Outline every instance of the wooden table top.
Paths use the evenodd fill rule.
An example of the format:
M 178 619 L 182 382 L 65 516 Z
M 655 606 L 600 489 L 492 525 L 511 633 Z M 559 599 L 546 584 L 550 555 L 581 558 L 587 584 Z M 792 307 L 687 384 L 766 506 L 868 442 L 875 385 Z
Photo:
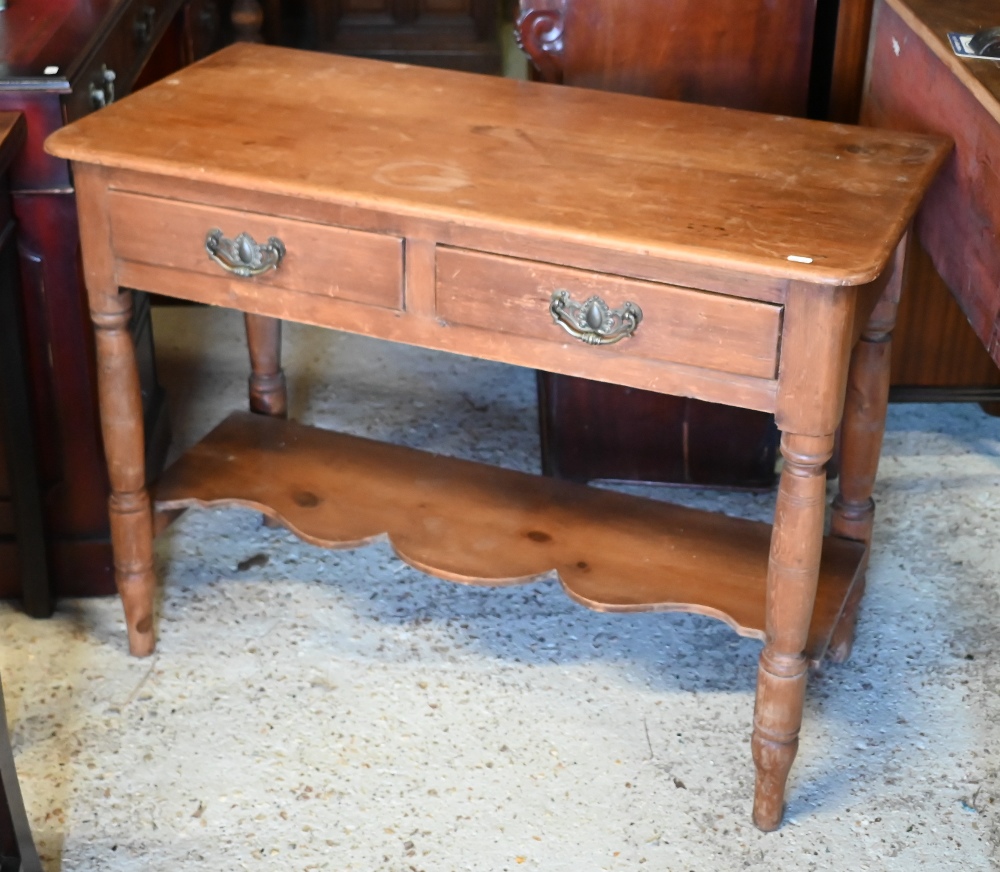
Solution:
M 860 284 L 874 279 L 882 270 L 949 147 L 941 139 L 526 82 L 255 45 L 235 45 L 56 133 L 45 144 L 50 153 L 77 161 L 270 193 L 377 209 L 482 228 L 650 254 L 678 261 L 827 284 Z
M 971 33 L 990 27 L 1000 27 L 1000 3 L 993 0 L 884 0 L 972 92 L 1000 124 L 1000 60 L 962 58 L 955 55 L 948 38 L 948 32 Z

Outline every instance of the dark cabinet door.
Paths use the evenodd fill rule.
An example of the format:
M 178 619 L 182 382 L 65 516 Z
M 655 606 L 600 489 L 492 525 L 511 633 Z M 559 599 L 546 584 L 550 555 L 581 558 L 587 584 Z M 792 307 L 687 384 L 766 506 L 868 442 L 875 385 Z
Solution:
M 265 36 L 278 41 L 298 43 L 323 50 L 395 61 L 485 73 L 500 73 L 501 53 L 497 36 L 498 0 L 305 0 L 307 25 L 298 39 L 290 32 L 275 32 L 265 15 Z M 282 8 L 291 4 L 275 3 L 270 6 Z

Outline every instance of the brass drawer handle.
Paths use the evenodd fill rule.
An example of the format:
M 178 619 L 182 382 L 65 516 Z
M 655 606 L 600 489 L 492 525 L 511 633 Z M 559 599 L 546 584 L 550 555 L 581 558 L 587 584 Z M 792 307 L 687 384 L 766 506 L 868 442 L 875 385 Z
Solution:
M 642 320 L 643 314 L 639 306 L 631 302 L 626 302 L 618 309 L 610 309 L 606 303 L 597 296 L 592 296 L 581 304 L 572 301 L 567 290 L 555 290 L 552 295 L 549 310 L 555 322 L 573 337 L 592 345 L 610 345 L 634 334 Z
M 257 276 L 271 269 L 277 269 L 286 252 L 284 244 L 276 237 L 270 237 L 265 245 L 258 244 L 248 233 L 241 233 L 234 240 L 224 237 L 221 229 L 213 229 L 206 236 L 205 247 L 211 259 L 228 271 L 242 277 Z

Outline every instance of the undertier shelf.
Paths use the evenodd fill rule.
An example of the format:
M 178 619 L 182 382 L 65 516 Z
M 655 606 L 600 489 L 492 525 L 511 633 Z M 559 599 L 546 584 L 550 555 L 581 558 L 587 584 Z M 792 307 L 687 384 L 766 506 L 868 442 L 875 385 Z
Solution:
M 190 507 L 235 505 L 256 509 L 280 522 L 306 541 L 325 547 L 352 548 L 386 537 L 402 560 L 419 569 L 449 580 L 470 584 L 501 585 L 529 582 L 554 572 L 570 598 L 599 612 L 683 611 L 716 617 L 744 636 L 763 639 L 770 525 L 696 510 L 328 431 L 288 421 L 242 412 L 233 414 L 169 468 L 153 488 L 156 508 L 163 518 Z M 824 541 L 819 587 L 806 653 L 815 662 L 823 656 L 850 589 L 858 578 L 866 549 L 859 543 L 828 536 Z

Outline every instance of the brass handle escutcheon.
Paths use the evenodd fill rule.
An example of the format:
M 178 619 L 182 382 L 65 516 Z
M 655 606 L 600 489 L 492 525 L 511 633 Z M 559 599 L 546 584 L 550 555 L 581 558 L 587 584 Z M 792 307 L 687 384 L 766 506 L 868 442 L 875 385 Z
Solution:
M 256 276 L 278 267 L 286 252 L 284 244 L 276 237 L 270 237 L 265 245 L 259 244 L 247 233 L 241 233 L 234 240 L 225 237 L 220 229 L 212 229 L 206 236 L 205 247 L 211 259 L 228 271 L 243 277 Z
M 549 310 L 555 322 L 572 336 L 588 344 L 597 345 L 613 344 L 635 333 L 643 317 L 640 307 L 632 302 L 625 302 L 620 308 L 612 309 L 599 297 L 593 296 L 582 303 L 573 302 L 567 290 L 555 290 L 552 295 Z

